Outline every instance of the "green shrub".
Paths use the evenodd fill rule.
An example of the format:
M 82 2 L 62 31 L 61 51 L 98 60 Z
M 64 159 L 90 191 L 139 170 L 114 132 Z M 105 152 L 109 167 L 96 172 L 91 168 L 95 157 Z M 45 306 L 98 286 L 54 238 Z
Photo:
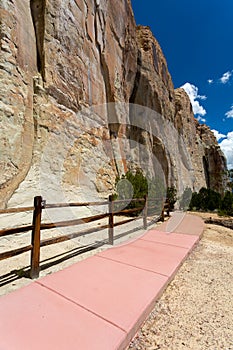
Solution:
M 219 215 L 233 215 L 233 194 L 229 191 L 226 192 L 223 198 L 221 198 L 221 195 L 217 192 L 213 190 L 204 188 L 201 188 L 198 194 L 197 192 L 192 193 L 192 196 L 189 207 L 190 210 L 198 210 L 209 211 L 218 210 Z
M 189 206 L 189 210 L 200 210 L 200 206 L 201 208 L 200 204 L 199 195 L 197 192 L 193 192 L 192 195 L 191 200 Z
M 191 188 L 187 187 L 186 187 L 183 193 L 179 202 L 179 208 L 183 210 L 187 210 L 189 207 L 190 202 L 192 197 L 192 192 Z
M 165 187 L 162 180 L 158 178 L 147 179 L 142 170 L 138 168 L 135 173 L 129 170 L 126 174 L 116 178 L 115 187 L 116 194 L 114 196 L 114 200 L 130 199 L 127 205 L 120 203 L 115 203 L 115 210 L 128 209 L 139 208 L 145 205 L 142 201 L 135 201 L 131 202 L 131 199 L 142 198 L 146 195 L 148 196 L 148 214 L 150 215 L 161 214 L 163 204 L 165 196 Z M 141 212 L 137 212 L 129 215 L 137 215 Z
M 221 202 L 220 208 L 220 212 L 221 212 L 223 216 L 224 214 L 232 216 L 233 214 L 233 194 L 229 191 L 227 191 L 224 196 Z
M 173 208 L 174 210 L 174 206 L 177 200 L 177 191 L 175 187 L 173 185 L 172 187 L 168 187 L 167 190 L 166 201 L 168 201 L 170 206 L 171 211 Z
M 146 178 L 143 174 L 142 170 L 138 168 L 135 173 L 129 171 L 121 177 L 117 177 L 115 182 L 116 194 L 114 195 L 114 199 L 123 200 L 129 200 L 128 205 L 125 207 L 124 203 L 116 203 L 114 206 L 115 210 L 128 209 L 139 208 L 145 205 L 142 201 L 135 201 L 131 202 L 131 199 L 142 198 L 148 194 L 148 183 Z M 139 212 L 134 212 L 136 213 L 129 214 L 134 216 L 139 214 Z
M 153 177 L 153 178 L 148 180 L 148 204 L 149 208 L 148 211 L 148 215 L 154 216 L 155 215 L 160 215 L 162 211 L 164 202 L 166 197 L 166 188 L 162 179 L 157 177 Z
M 219 209 L 221 204 L 221 195 L 217 192 L 211 189 L 207 189 L 203 187 L 203 188 L 200 189 L 199 193 L 193 192 L 189 207 L 190 210 L 197 209 L 195 210 L 212 211 L 216 209 Z

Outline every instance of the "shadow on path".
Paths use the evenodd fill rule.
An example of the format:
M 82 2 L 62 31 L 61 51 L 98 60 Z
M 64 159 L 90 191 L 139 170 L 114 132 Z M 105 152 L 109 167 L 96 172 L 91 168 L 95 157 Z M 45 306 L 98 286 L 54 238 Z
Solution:
M 103 239 L 105 240 L 97 241 L 94 243 L 89 245 L 81 246 L 77 247 L 65 252 L 51 257 L 41 261 L 40 264 L 40 271 L 42 271 L 80 255 L 89 252 L 106 245 L 106 249 L 108 245 L 108 239 Z M 15 269 L 5 274 L 0 276 L 0 288 L 6 285 L 16 281 L 22 278 L 30 278 L 30 264 L 20 269 Z M 117 243 L 116 241 L 121 238 L 125 237 L 136 232 L 144 229 L 142 224 L 140 226 L 124 232 L 114 235 L 114 242 Z M 148 222 L 148 227 L 158 222 L 158 218 L 154 218 Z

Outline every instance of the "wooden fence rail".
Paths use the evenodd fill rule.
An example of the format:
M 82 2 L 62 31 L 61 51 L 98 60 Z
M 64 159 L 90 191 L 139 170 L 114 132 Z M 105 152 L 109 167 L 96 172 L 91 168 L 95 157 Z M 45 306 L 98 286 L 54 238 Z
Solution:
M 109 244 L 114 245 L 114 227 L 131 222 L 139 218 L 140 217 L 129 218 L 119 222 L 114 223 L 114 217 L 117 215 L 128 215 L 142 211 L 143 223 L 144 230 L 147 228 L 148 204 L 148 197 L 132 199 L 114 200 L 114 196 L 110 194 L 108 201 L 77 203 L 69 203 L 47 204 L 40 195 L 34 198 L 34 206 L 32 207 L 1 209 L 0 214 L 19 213 L 29 211 L 33 211 L 32 225 L 22 226 L 15 228 L 0 229 L 0 237 L 8 236 L 12 234 L 31 231 L 31 244 L 24 247 L 0 253 L 0 261 L 26 252 L 31 250 L 31 260 L 30 277 L 33 279 L 39 277 L 40 265 L 40 248 L 42 247 L 72 239 L 77 237 L 107 229 L 108 229 L 108 238 Z M 106 205 L 108 209 L 107 213 L 66 221 L 62 221 L 54 223 L 41 223 L 42 212 L 44 209 L 87 206 L 98 206 L 100 205 Z M 41 240 L 41 230 L 53 229 L 54 228 L 75 226 L 80 224 L 93 222 L 108 217 L 108 224 L 103 225 L 96 227 L 87 229 L 81 232 L 72 233 L 57 237 Z M 144 204 L 137 208 L 117 210 L 117 204 L 130 202 L 140 202 Z M 164 219 L 164 208 L 160 217 L 160 218 Z

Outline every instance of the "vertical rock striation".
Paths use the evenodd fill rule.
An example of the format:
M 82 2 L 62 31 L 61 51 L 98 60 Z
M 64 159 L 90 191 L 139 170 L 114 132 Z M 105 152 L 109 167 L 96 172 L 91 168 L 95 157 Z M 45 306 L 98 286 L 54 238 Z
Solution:
M 80 189 L 85 189 L 90 196 L 94 192 L 104 195 L 113 190 L 116 175 L 123 173 L 129 168 L 140 166 L 151 175 L 155 175 L 158 168 L 163 172 L 166 185 L 175 185 L 180 193 L 187 187 L 197 190 L 203 186 L 209 186 L 222 192 L 225 184 L 223 175 L 226 169 L 225 160 L 213 135 L 207 127 L 199 124 L 194 117 L 188 97 L 182 89 L 175 90 L 167 66 L 166 60 L 158 43 L 148 27 L 136 26 L 129 0 L 30 0 L 2 0 L 0 6 L 1 27 L 0 92 L 1 134 L 0 138 L 1 206 L 5 205 L 11 197 L 10 205 L 26 201 L 33 196 L 44 191 L 47 197 L 50 191 L 54 194 L 68 188 L 73 195 Z M 156 167 L 152 164 L 156 157 Z
M 0 178 L 1 194 L 0 205 L 2 206 L 11 196 L 14 191 L 24 179 L 31 165 L 32 159 L 34 133 L 33 112 L 33 77 L 37 71 L 36 59 L 35 38 L 33 26 L 30 11 L 30 5 L 28 1 L 15 1 L 2 1 L 0 7 L 0 36 L 1 40 L 0 45 L 1 52 L 0 61 L 0 116 L 1 124 L 0 145 L 1 149 L 0 160 Z
M 225 158 L 212 131 L 204 124 L 200 124 L 194 117 L 191 104 L 188 96 L 182 88 L 180 88 L 175 90 L 175 103 L 176 107 L 175 120 L 175 125 L 179 133 L 183 136 L 185 144 L 192 161 L 194 184 L 193 188 L 196 192 L 202 187 L 206 187 L 211 188 L 221 193 L 222 193 L 226 187 L 227 181 L 226 171 L 227 167 Z

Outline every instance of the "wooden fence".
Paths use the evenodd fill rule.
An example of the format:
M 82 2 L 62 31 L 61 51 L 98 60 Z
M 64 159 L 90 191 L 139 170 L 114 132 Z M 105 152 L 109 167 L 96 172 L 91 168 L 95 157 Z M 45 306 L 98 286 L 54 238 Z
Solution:
M 19 213 L 33 211 L 32 225 L 30 225 L 13 228 L 0 229 L 0 237 L 11 235 L 17 233 L 27 232 L 31 231 L 31 244 L 20 248 L 0 253 L 0 261 L 26 252 L 31 250 L 30 277 L 33 279 L 39 277 L 40 265 L 40 248 L 46 246 L 57 243 L 66 241 L 67 240 L 106 229 L 108 229 L 108 236 L 109 244 L 114 245 L 114 227 L 128 223 L 138 219 L 138 217 L 130 217 L 119 222 L 114 222 L 114 216 L 119 215 L 131 215 L 138 212 L 142 212 L 144 230 L 147 228 L 148 206 L 148 197 L 132 199 L 131 198 L 130 203 L 134 202 L 141 203 L 143 205 L 136 208 L 119 210 L 116 209 L 119 204 L 129 203 L 129 200 L 113 200 L 113 196 L 109 195 L 109 200 L 96 202 L 74 203 L 46 204 L 46 201 L 40 196 L 34 197 L 34 206 L 30 207 L 12 208 L 0 210 L 0 214 Z M 101 206 L 107 205 L 109 210 L 105 213 L 73 220 L 56 222 L 56 223 L 41 223 L 42 211 L 45 209 L 88 206 Z M 108 217 L 108 223 L 97 227 L 86 229 L 85 231 L 72 233 L 52 238 L 41 240 L 41 230 L 80 225 L 80 224 L 94 222 Z M 165 205 L 159 218 L 164 221 L 164 215 Z M 150 209 L 154 209 L 151 206 Z

